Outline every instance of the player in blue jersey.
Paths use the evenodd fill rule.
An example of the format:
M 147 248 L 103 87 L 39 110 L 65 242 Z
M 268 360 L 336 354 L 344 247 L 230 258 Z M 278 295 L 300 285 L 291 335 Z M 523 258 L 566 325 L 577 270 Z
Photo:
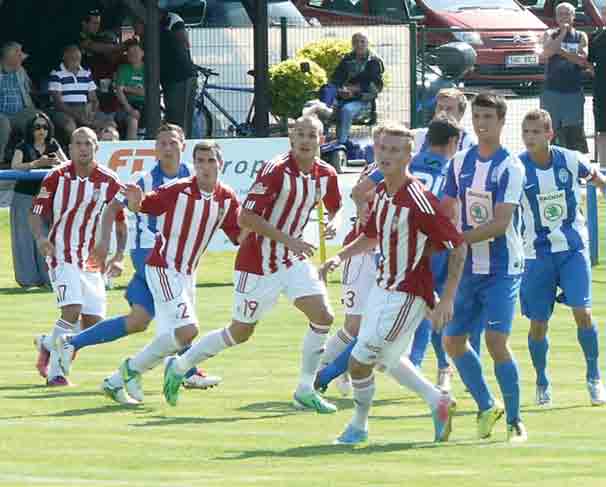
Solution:
M 410 162 L 410 169 L 413 175 L 422 180 L 426 187 L 440 198 L 447 172 L 449 160 L 456 152 L 460 138 L 460 128 L 454 119 L 440 114 L 430 123 L 428 131 L 429 144 L 426 151 L 416 154 Z M 358 328 L 345 327 L 332 337 L 330 341 L 337 341 L 338 337 L 343 335 L 347 336 L 348 340 L 340 339 L 342 352 L 338 355 L 327 348 L 330 357 L 323 369 L 318 372 L 314 386 L 320 390 L 325 390 L 333 379 L 346 371 L 350 354 L 355 345 Z M 383 174 L 378 168 L 363 177 L 354 188 L 351 194 L 363 219 L 369 197 L 373 197 L 375 186 L 383 181 Z M 447 251 L 432 255 L 432 269 L 436 294 L 441 295 L 447 272 Z M 359 303 L 357 309 L 363 309 L 369 289 L 374 281 L 376 272 L 372 270 L 373 278 L 367 279 L 358 274 L 356 282 L 362 282 L 367 289 L 356 289 L 355 298 L 363 297 L 365 301 Z M 432 327 L 429 320 L 423 320 L 415 335 L 415 343 L 420 335 L 425 335 L 423 349 L 427 346 Z M 441 332 L 434 332 L 438 337 L 436 351 L 442 371 L 447 372 L 449 366 L 441 344 Z M 449 390 L 449 381 L 439 380 L 437 385 L 443 390 Z M 405 384 L 422 395 L 422 389 L 415 388 L 415 382 Z M 347 308 L 349 296 L 344 292 L 344 303 Z M 346 262 L 344 274 L 352 273 Z M 418 366 L 411 352 L 410 361 L 413 365 Z M 450 373 L 443 373 L 446 378 L 450 378 Z M 407 374 L 402 374 L 401 383 Z
M 513 443 L 527 440 L 527 432 L 520 418 L 520 392 L 518 368 L 508 344 L 524 264 L 520 209 L 524 180 L 524 167 L 518 158 L 501 145 L 501 134 L 505 121 L 507 107 L 503 97 L 490 93 L 480 93 L 472 101 L 472 121 L 479 143 L 468 150 L 457 153 L 451 162 L 444 190 L 443 205 L 455 221 L 459 221 L 466 241 L 469 245 L 464 272 L 458 289 L 453 319 L 444 329 L 444 344 L 462 379 L 478 406 L 477 428 L 479 438 L 489 437 L 497 420 L 503 415 L 503 409 L 490 392 L 484 378 L 479 357 L 469 345 L 467 337 L 476 323 L 484 323 L 487 348 L 494 362 L 495 374 L 504 399 L 507 416 L 507 439 Z
M 104 320 L 76 335 L 66 335 L 59 346 L 60 361 L 65 369 L 69 369 L 71 358 L 75 352 L 84 347 L 117 340 L 127 335 L 144 331 L 147 329 L 155 314 L 153 299 L 145 278 L 145 260 L 155 243 L 156 233 L 162 229 L 163 218 L 137 214 L 135 232 L 130 253 L 135 272 L 128 286 L 125 297 L 131 306 L 130 314 L 123 316 L 118 316 Z M 180 162 L 185 140 L 181 127 L 171 124 L 160 126 L 156 141 L 157 165 L 150 171 L 142 175 L 136 183 L 144 192 L 148 192 L 174 179 L 190 176 L 192 172 L 189 166 Z M 102 386 L 106 395 L 120 403 L 130 403 L 134 398 L 137 402 L 143 399 L 140 393 L 132 390 L 135 397 L 130 398 L 124 389 L 124 378 L 129 376 L 128 361 L 124 361 L 121 368 L 124 377 L 106 378 Z M 105 262 L 108 251 L 108 242 L 107 233 L 111 228 L 116 215 L 123 209 L 122 205 L 114 199 L 103 214 L 102 231 L 107 237 L 101 239 L 95 250 L 95 256 L 98 262 Z M 204 371 L 193 369 L 186 380 L 186 387 L 202 389 L 215 386 L 222 380 L 218 377 L 206 375 Z
M 527 171 L 522 202 L 523 216 L 523 230 L 526 260 L 520 294 L 523 315 L 530 319 L 528 346 L 536 374 L 536 404 L 544 406 L 550 405 L 552 400 L 551 387 L 547 372 L 547 357 L 549 346 L 547 335 L 548 323 L 553 311 L 558 287 L 564 292 L 565 304 L 571 307 L 577 327 L 577 336 L 586 360 L 586 378 L 591 404 L 596 406 L 606 404 L 606 392 L 600 377 L 599 364 L 598 329 L 591 312 L 591 269 L 588 253 L 588 232 L 581 209 L 580 180 L 590 182 L 604 190 L 606 178 L 578 152 L 549 144 L 554 135 L 550 114 L 544 110 L 536 109 L 527 113 L 522 123 L 523 139 L 527 150 L 519 156 Z

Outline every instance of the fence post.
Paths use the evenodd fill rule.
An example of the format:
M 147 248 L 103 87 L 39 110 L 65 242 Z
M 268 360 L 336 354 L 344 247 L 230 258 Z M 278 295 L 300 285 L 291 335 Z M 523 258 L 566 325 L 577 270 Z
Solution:
M 410 81 L 410 124 L 411 128 L 416 128 L 417 98 L 417 26 L 416 22 L 409 23 L 409 37 Z
M 282 62 L 288 59 L 288 41 L 287 30 L 288 26 L 286 17 L 280 17 L 280 58 Z M 288 117 L 280 117 L 281 135 L 286 137 L 288 134 Z
M 595 186 L 591 184 L 587 184 L 587 221 L 589 237 L 589 245 L 591 265 L 594 266 L 599 264 L 599 225 L 598 210 L 597 191 Z

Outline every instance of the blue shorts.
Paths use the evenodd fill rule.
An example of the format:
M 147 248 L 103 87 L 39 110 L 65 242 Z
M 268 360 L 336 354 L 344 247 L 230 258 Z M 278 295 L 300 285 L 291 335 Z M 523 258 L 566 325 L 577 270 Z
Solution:
M 521 280 L 521 276 L 512 276 L 463 275 L 459 285 L 454 305 L 454 315 L 452 320 L 446 327 L 443 333 L 447 336 L 453 336 L 472 335 L 477 326 L 485 326 L 485 331 L 493 331 L 508 335 L 510 334 L 515 313 L 516 302 Z
M 131 258 L 135 272 L 128 285 L 125 296 L 131 307 L 136 304 L 143 307 L 151 317 L 155 316 L 155 309 L 152 295 L 145 278 L 145 261 L 151 249 L 135 249 L 131 251 Z
M 520 295 L 522 314 L 532 320 L 543 321 L 548 321 L 552 315 L 557 294 L 558 286 L 564 293 L 564 303 L 573 308 L 591 308 L 591 268 L 588 254 L 586 250 L 570 251 L 558 252 L 535 259 L 527 259 L 521 286 Z

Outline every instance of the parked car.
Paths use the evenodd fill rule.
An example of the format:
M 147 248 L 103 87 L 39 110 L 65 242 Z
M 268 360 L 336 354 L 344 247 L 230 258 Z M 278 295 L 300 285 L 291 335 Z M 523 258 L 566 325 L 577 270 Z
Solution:
M 248 27 L 252 25 L 242 1 L 236 0 L 206 0 L 206 16 L 203 25 L 207 27 Z M 270 26 L 280 24 L 280 18 L 285 17 L 289 25 L 307 25 L 307 22 L 301 13 L 291 1 L 279 0 L 268 0 L 268 22 Z
M 547 26 L 528 9 L 515 0 L 396 0 L 361 0 L 354 2 L 347 0 L 296 0 L 296 4 L 306 18 L 315 18 L 323 25 L 349 24 L 372 25 L 379 21 L 387 23 L 400 23 L 414 20 L 429 29 L 448 29 L 439 32 L 428 30 L 425 37 L 426 47 L 430 49 L 451 41 L 461 41 L 472 45 L 477 53 L 477 63 L 474 69 L 465 79 L 465 84 L 523 86 L 533 83 L 539 83 L 543 80 L 544 68 L 540 58 L 542 35 Z
M 600 10 L 606 5 L 606 0 L 566 0 L 574 6 L 576 10 L 575 21 L 575 26 L 580 29 L 585 30 L 589 30 L 606 25 L 600 14 Z M 522 4 L 529 8 L 529 10 L 543 22 L 550 27 L 556 27 L 555 14 L 555 8 L 560 1 L 553 0 L 520 0 Z

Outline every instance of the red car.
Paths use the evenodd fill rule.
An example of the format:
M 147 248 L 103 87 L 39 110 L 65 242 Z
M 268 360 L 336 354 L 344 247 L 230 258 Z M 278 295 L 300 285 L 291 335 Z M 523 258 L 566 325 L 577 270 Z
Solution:
M 543 80 L 544 67 L 540 58 L 542 35 L 547 26 L 528 9 L 514 0 L 303 0 L 296 0 L 295 3 L 307 19 L 315 18 L 323 25 L 353 24 L 371 25 L 379 20 L 384 23 L 400 23 L 413 20 L 428 28 L 451 29 L 447 32 L 426 31 L 426 47 L 430 48 L 452 41 L 463 41 L 473 46 L 477 53 L 477 63 L 473 72 L 465 78 L 466 84 L 499 85 L 519 86 Z

